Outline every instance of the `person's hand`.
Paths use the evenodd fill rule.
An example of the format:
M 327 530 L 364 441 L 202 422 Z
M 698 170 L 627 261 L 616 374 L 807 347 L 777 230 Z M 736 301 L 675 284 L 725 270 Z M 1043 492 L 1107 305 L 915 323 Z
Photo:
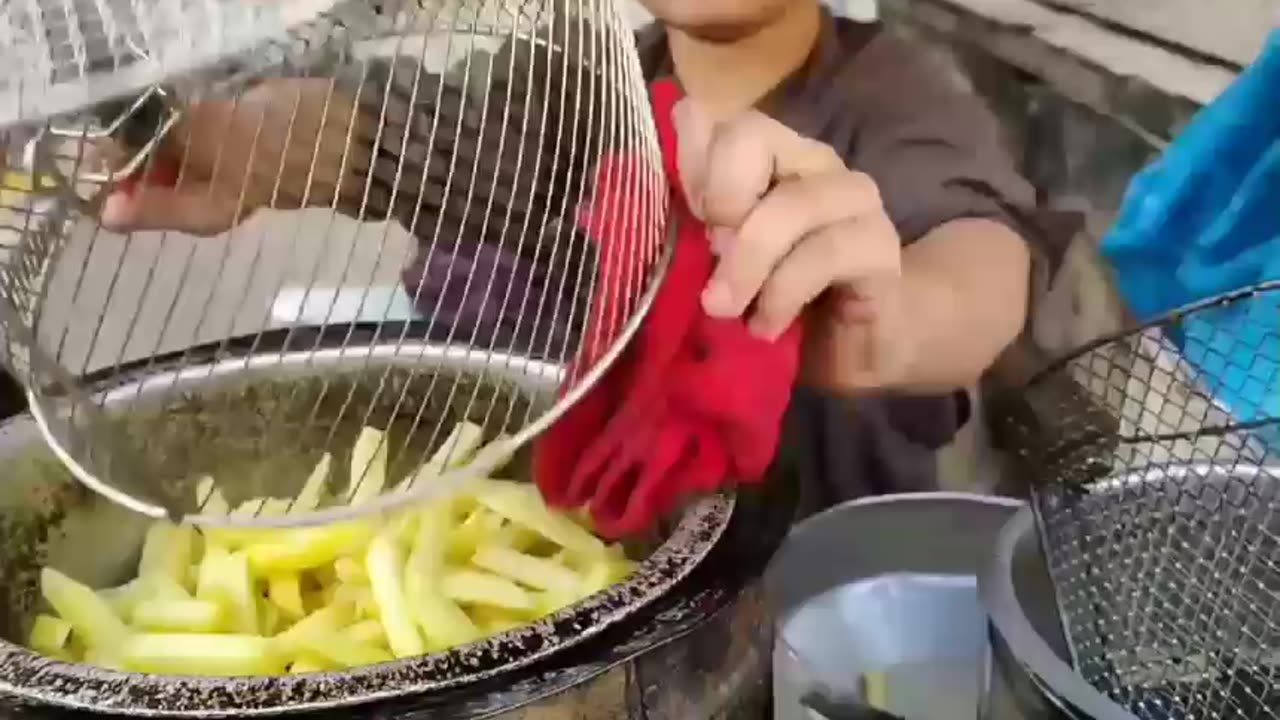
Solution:
M 874 180 L 849 168 L 832 148 L 799 135 L 763 114 L 751 112 L 717 123 L 688 99 L 679 105 L 674 116 L 680 136 L 680 176 L 691 207 L 710 227 L 718 265 L 702 297 L 704 309 L 715 317 L 745 316 L 752 333 L 774 338 L 802 316 L 807 325 L 803 380 L 837 391 L 891 386 L 903 377 L 913 359 L 901 298 L 901 245 L 899 235 L 884 208 Z
M 147 183 L 133 191 L 118 189 L 105 197 L 100 222 L 111 230 L 177 230 L 199 235 L 220 234 L 261 208 L 294 209 L 308 205 L 332 205 L 338 197 L 359 194 L 359 176 L 369 167 L 368 142 L 361 143 L 358 138 L 368 131 L 352 127 L 355 108 L 352 98 L 336 90 L 330 79 L 271 79 L 254 86 L 233 99 L 206 100 L 187 107 L 158 150 L 153 162 L 180 167 L 178 183 L 171 188 Z M 112 144 L 98 149 L 108 163 L 119 166 L 128 151 Z

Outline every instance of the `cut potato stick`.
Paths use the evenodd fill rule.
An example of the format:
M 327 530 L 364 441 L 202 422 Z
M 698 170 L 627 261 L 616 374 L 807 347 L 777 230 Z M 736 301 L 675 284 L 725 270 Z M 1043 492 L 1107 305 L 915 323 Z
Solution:
M 337 602 L 321 608 L 296 623 L 272 639 L 277 651 L 285 654 L 296 653 L 307 637 L 335 634 L 342 628 L 351 624 L 355 617 L 354 604 L 343 602 Z
M 328 664 L 313 656 L 308 655 L 301 657 L 289 666 L 289 674 L 300 674 L 321 672 L 325 672 L 334 669 Z
M 73 629 L 71 624 L 61 618 L 45 614 L 39 614 L 35 619 L 28 637 L 28 646 L 34 650 L 43 654 L 52 656 L 61 655 L 67 646 Z
M 605 544 L 566 516 L 553 514 L 546 506 L 534 486 L 521 483 L 488 480 L 477 484 L 475 497 L 482 505 L 512 521 L 524 526 L 569 550 L 587 556 L 594 557 L 604 554 Z
M 368 585 L 370 581 L 369 576 L 364 566 L 358 561 L 350 557 L 341 557 L 334 561 L 334 570 L 337 581 L 348 584 L 357 585 Z
M 254 584 L 247 557 L 242 551 L 228 555 L 223 562 L 222 573 L 219 586 L 231 616 L 233 629 L 240 633 L 251 634 L 259 632 L 258 608 L 254 590 Z
M 446 551 L 446 546 L 450 537 L 451 517 L 450 508 L 444 503 L 427 506 L 419 514 L 416 532 L 412 541 L 409 558 L 409 563 L 421 571 L 428 578 L 438 577 L 444 570 Z
M 478 604 L 520 611 L 530 611 L 536 607 L 533 597 L 529 592 L 509 580 L 487 572 L 467 569 L 452 569 L 446 573 L 442 579 L 441 587 L 445 596 L 459 603 Z
M 196 482 L 196 506 L 201 514 L 206 514 L 211 516 L 228 514 L 231 510 L 230 505 L 217 486 L 215 480 L 212 476 L 204 475 Z
M 502 516 L 484 507 L 478 507 L 448 534 L 448 559 L 460 563 L 468 561 L 479 546 L 501 530 L 505 522 Z
M 244 552 L 230 553 L 217 546 L 209 546 L 201 562 L 196 593 L 197 599 L 214 603 L 224 608 L 230 628 L 237 632 L 250 635 L 257 633 L 259 629 L 253 579 L 251 575 L 248 558 Z
M 480 568 L 534 589 L 572 594 L 581 590 L 583 580 L 577 574 L 561 565 L 548 559 L 528 555 L 500 546 L 481 547 L 472 558 L 472 563 Z
M 379 610 L 379 616 L 392 651 L 399 658 L 411 657 L 425 653 L 425 646 L 407 602 L 403 580 L 403 559 L 391 533 L 383 533 L 373 539 L 366 554 L 365 564 L 373 594 Z
M 202 600 L 190 599 L 157 599 L 144 600 L 135 606 L 131 618 L 132 624 L 143 630 L 158 632 L 207 633 L 218 631 L 222 624 L 223 611 L 218 604 Z
M 179 675 L 219 676 L 223 677 L 273 675 L 283 672 L 286 663 L 275 651 L 269 639 L 254 635 L 178 634 L 140 634 L 131 636 L 123 643 L 120 660 L 126 669 L 138 672 Z
M 301 618 L 305 613 L 301 591 L 301 585 L 299 575 L 291 573 L 279 573 L 270 576 L 267 581 L 268 597 L 273 605 L 279 609 L 285 616 L 293 620 Z
M 301 648 L 306 654 L 316 656 L 341 668 L 352 668 L 376 664 L 393 660 L 393 655 L 386 650 L 356 642 L 340 633 L 305 637 L 301 642 Z
M 482 637 L 479 628 L 455 602 L 444 595 L 441 582 L 445 567 L 445 547 L 452 520 L 452 509 L 450 503 L 436 503 L 422 510 L 405 572 L 406 593 L 419 628 L 432 648 L 443 649 L 472 642 Z
M 366 425 L 361 431 L 352 449 L 349 486 L 346 498 L 347 503 L 351 505 L 359 505 L 380 495 L 385 490 L 388 452 L 388 441 L 384 432 Z
M 292 504 L 291 512 L 299 513 L 312 511 L 319 507 L 321 501 L 328 482 L 332 460 L 332 455 L 325 451 Z
M 420 568 L 411 565 L 406 568 L 406 593 L 419 628 L 427 640 L 428 646 L 436 651 L 471 643 L 483 636 L 480 629 L 458 604 L 444 595 L 439 585 L 439 579 L 428 581 Z
M 354 607 L 357 618 L 376 618 L 379 614 L 379 609 L 370 586 L 350 585 L 338 583 L 333 586 L 333 602 L 340 602 L 349 603 Z
M 138 577 L 121 586 L 98 592 L 110 604 L 118 617 L 126 618 L 131 616 L 134 608 L 138 603 L 150 598 L 173 599 L 190 599 L 191 595 L 170 579 L 158 576 Z
M 348 639 L 359 644 L 386 649 L 388 648 L 388 640 L 381 622 L 377 620 L 363 620 L 344 629 L 340 632 Z
M 42 593 L 48 603 L 60 617 L 72 626 L 74 630 L 89 646 L 110 648 L 118 646 L 129 634 L 127 626 L 115 613 L 110 604 L 90 588 L 51 568 L 44 568 L 41 574 Z
M 154 523 L 149 527 L 145 537 L 139 564 L 139 577 L 155 575 L 166 577 L 183 586 L 187 583 L 187 571 L 192 562 L 197 538 L 196 531 L 191 527 L 162 521 Z
M 358 549 L 373 536 L 373 527 L 366 522 L 344 522 L 323 526 L 317 526 L 275 531 L 270 540 L 249 545 L 244 549 L 255 572 L 265 575 L 283 572 L 298 572 L 315 568 L 331 563 L 338 558 Z
M 83 660 L 87 663 L 100 667 L 112 670 L 124 671 L 126 669 L 120 657 L 122 648 L 90 647 L 84 651 Z
M 582 585 L 581 594 L 583 598 L 601 591 L 626 578 L 633 568 L 632 564 L 624 558 L 618 559 L 605 557 L 588 564 L 582 575 Z
M 429 459 L 405 481 L 405 488 L 411 487 L 420 482 L 431 482 L 443 475 L 446 470 L 460 466 L 478 450 L 483 443 L 483 428 L 476 424 L 464 421 L 457 424 Z

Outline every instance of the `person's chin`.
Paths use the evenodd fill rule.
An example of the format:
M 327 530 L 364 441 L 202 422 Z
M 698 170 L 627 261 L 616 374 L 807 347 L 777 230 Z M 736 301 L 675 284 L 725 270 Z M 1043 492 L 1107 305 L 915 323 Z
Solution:
M 735 42 L 754 35 L 760 31 L 766 23 L 762 22 L 703 22 L 686 24 L 668 23 L 668 27 L 673 27 L 689 36 L 705 42 L 726 44 Z

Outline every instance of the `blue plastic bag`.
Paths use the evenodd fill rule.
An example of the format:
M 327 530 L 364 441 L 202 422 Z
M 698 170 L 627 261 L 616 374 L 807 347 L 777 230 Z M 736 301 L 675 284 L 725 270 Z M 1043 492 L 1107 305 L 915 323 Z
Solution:
M 1117 221 L 1100 248 L 1114 269 L 1121 294 L 1141 321 L 1152 320 L 1187 304 L 1267 281 L 1280 280 L 1280 30 L 1271 35 L 1259 59 L 1225 92 L 1202 111 L 1156 163 L 1144 170 L 1131 183 Z M 1241 422 L 1280 417 L 1280 294 L 1279 290 L 1194 316 L 1182 325 L 1178 336 L 1170 338 L 1180 347 L 1184 358 L 1215 382 L 1207 390 Z

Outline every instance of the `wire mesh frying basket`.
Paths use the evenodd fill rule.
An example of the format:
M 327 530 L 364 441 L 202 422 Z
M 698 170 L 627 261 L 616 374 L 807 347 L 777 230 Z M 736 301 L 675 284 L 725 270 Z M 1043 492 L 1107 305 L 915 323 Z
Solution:
M 1026 386 L 1004 428 L 1033 487 L 1033 504 L 1063 626 L 1078 673 L 1137 718 L 1280 718 L 1280 417 L 1280 286 L 1264 285 L 1199 304 L 1129 333 L 1098 341 L 1040 374 Z
M 292 525 L 334 521 L 447 492 L 468 478 L 492 472 L 555 420 L 603 374 L 633 335 L 655 294 L 670 251 L 665 173 L 631 27 L 613 0 L 26 0 L 0 8 L 0 34 L 21 39 L 2 53 L 24 71 L 0 84 L 0 96 L 24 101 L 0 118 L 0 242 L 6 254 L 0 277 L 0 346 L 53 450 L 81 481 L 138 512 L 208 525 Z M 153 198 L 197 197 L 184 207 L 209 217 L 184 228 L 110 232 L 99 220 L 104 203 L 131 196 L 141 206 Z M 286 502 L 270 506 L 208 491 L 227 472 L 256 474 L 259 482 L 233 484 Z M 618 156 L 630 160 L 623 187 L 606 193 L 596 173 Z M 325 478 L 323 501 L 293 504 L 313 469 Z M 628 232 L 607 247 L 592 226 L 602 215 Z M 368 427 L 382 433 L 375 447 L 356 447 Z

